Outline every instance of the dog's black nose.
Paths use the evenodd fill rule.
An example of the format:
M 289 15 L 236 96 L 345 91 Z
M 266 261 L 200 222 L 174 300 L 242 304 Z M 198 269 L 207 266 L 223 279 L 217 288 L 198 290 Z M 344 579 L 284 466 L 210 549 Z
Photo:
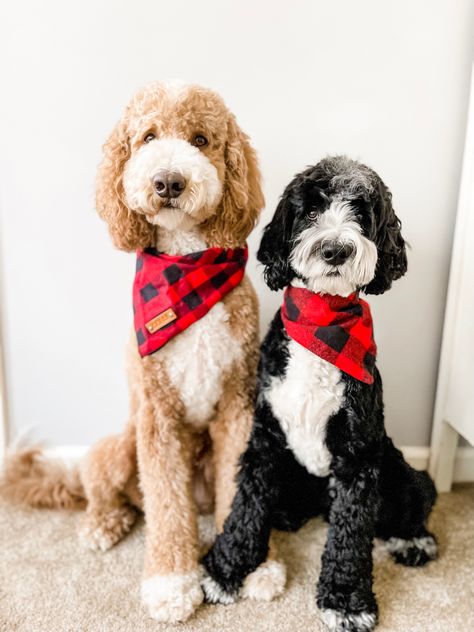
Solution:
M 186 179 L 178 172 L 158 171 L 152 178 L 153 187 L 158 195 L 163 198 L 175 198 L 179 197 L 186 187 Z
M 350 243 L 345 243 L 335 240 L 327 240 L 322 243 L 321 248 L 321 253 L 324 261 L 332 265 L 340 265 L 346 261 L 352 254 L 354 249 Z

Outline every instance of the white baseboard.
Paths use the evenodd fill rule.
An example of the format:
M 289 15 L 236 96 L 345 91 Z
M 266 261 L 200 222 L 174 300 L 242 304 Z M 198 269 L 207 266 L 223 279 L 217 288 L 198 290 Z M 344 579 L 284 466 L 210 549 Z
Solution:
M 474 448 L 470 447 L 462 447 L 457 450 L 455 462 L 454 475 L 454 482 L 470 482 L 474 481 Z
M 428 468 L 429 459 L 430 455 L 430 447 L 408 446 L 402 446 L 400 448 L 407 462 L 413 467 L 418 470 L 424 470 Z
M 454 475 L 454 482 L 474 482 L 474 448 L 470 447 L 460 447 L 457 451 L 455 462 Z M 72 445 L 64 445 L 46 449 L 47 455 L 62 459 L 66 462 L 72 464 L 81 459 L 87 451 L 88 446 Z M 430 451 L 429 447 L 406 446 L 400 448 L 405 458 L 410 465 L 416 469 L 423 470 L 427 469 L 429 461 Z
M 474 482 L 474 448 L 470 447 L 459 447 L 456 453 L 453 482 Z M 424 470 L 428 468 L 430 453 L 430 447 L 405 446 L 400 448 L 403 453 L 405 458 L 410 465 L 416 469 Z

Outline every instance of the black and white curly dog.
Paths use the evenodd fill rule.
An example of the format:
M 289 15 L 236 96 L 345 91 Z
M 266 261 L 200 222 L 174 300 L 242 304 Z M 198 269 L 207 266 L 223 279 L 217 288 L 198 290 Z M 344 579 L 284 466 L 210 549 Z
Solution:
M 317 590 L 317 603 L 329 630 L 348 631 L 373 630 L 377 621 L 377 604 L 372 588 L 372 550 L 374 536 L 383 540 L 396 561 L 409 566 L 420 566 L 437 557 L 437 544 L 425 525 L 437 493 L 427 473 L 413 470 L 385 432 L 381 377 L 369 352 L 349 373 L 337 367 L 352 360 L 342 354 L 342 363 L 321 357 L 289 336 L 282 314 L 296 308 L 285 303 L 274 318 L 261 348 L 254 422 L 247 449 L 242 457 L 236 496 L 223 530 L 203 560 L 206 573 L 203 584 L 208 601 L 229 603 L 245 591 L 245 578 L 267 560 L 271 529 L 296 530 L 311 517 L 322 514 L 330 523 Z M 308 295 L 341 301 L 330 307 L 335 329 L 323 328 L 323 339 L 331 348 L 332 340 L 325 338 L 328 331 L 339 331 L 347 340 L 358 326 L 364 303 L 357 293 L 381 294 L 406 272 L 407 262 L 401 224 L 392 207 L 391 194 L 375 171 L 344 156 L 328 157 L 297 175 L 285 190 L 271 223 L 265 229 L 258 256 L 270 289 L 301 288 Z M 347 313 L 354 318 L 348 332 L 336 323 L 347 323 Z

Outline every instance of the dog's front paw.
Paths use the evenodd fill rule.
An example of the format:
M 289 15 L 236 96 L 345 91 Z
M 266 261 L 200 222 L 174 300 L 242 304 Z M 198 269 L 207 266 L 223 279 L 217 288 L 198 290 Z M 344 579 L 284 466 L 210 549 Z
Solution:
M 185 621 L 203 601 L 203 594 L 200 583 L 201 575 L 200 569 L 184 574 L 175 573 L 166 575 L 155 575 L 143 580 L 141 587 L 142 602 L 148 609 L 150 615 L 155 621 L 173 623 Z
M 241 592 L 241 597 L 259 600 L 270 601 L 283 593 L 286 582 L 286 568 L 284 564 L 276 560 L 268 560 L 263 563 L 254 571 L 247 576 L 244 582 Z
M 84 546 L 92 550 L 101 551 L 106 551 L 123 538 L 125 534 L 129 532 L 133 525 L 136 519 L 137 513 L 134 508 L 125 505 L 100 513 L 86 513 L 81 522 L 79 530 L 79 537 Z
M 351 613 L 345 613 L 330 609 L 321 610 L 321 618 L 330 632 L 367 632 L 371 631 L 375 628 L 377 621 L 377 614 L 369 612 Z
M 234 593 L 227 592 L 218 582 L 206 573 L 201 581 L 201 585 L 205 595 L 205 599 L 207 603 L 228 605 L 238 600 L 238 592 Z
M 431 561 L 437 558 L 438 552 L 437 542 L 433 536 L 427 532 L 423 537 L 415 537 L 411 539 L 405 539 L 393 537 L 386 541 L 387 550 L 391 553 L 396 562 L 408 566 L 422 566 Z

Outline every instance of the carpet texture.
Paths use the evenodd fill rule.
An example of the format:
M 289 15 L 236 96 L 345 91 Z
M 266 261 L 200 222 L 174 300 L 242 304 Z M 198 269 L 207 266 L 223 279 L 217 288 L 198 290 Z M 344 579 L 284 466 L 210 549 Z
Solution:
M 321 520 L 313 520 L 296 534 L 277 533 L 280 552 L 288 567 L 287 589 L 283 596 L 271 603 L 243 601 L 229 606 L 202 606 L 189 622 L 175 626 L 162 624 L 149 620 L 139 604 L 138 590 L 143 556 L 144 532 L 142 523 L 126 538 L 110 552 L 100 554 L 82 550 L 74 533 L 79 515 L 66 512 L 25 510 L 1 505 L 0 510 L 0 630 L 7 632 L 160 632 L 168 631 L 191 632 L 323 632 L 325 628 L 319 620 L 314 594 L 327 527 Z M 379 632 L 461 632 L 474 630 L 474 486 L 457 486 L 452 493 L 441 495 L 434 511 L 430 525 L 440 542 L 440 559 L 422 569 L 411 569 L 394 564 L 380 544 L 375 547 L 375 588 L 380 608 Z

